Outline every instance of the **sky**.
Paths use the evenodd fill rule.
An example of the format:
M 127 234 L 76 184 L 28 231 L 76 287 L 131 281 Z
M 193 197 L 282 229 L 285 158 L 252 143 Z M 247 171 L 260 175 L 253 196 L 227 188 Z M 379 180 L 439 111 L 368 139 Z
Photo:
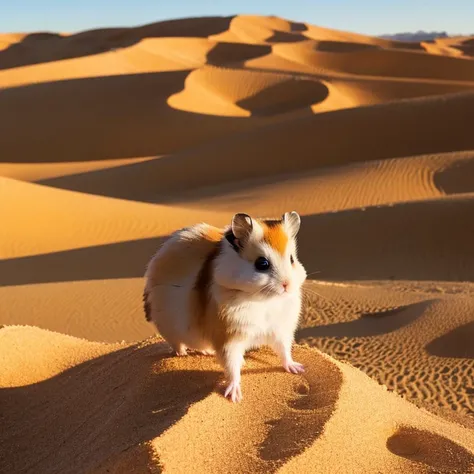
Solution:
M 302 21 L 325 27 L 372 35 L 422 30 L 429 31 L 446 31 L 450 34 L 474 34 L 474 0 L 397 0 L 256 0 L 135 0 L 131 1 L 117 0 L 0 0 L 0 32 L 27 32 L 34 31 L 73 32 L 100 27 L 123 26 L 134 26 L 169 19 L 196 16 L 226 16 L 239 13 L 273 15 L 296 21 Z

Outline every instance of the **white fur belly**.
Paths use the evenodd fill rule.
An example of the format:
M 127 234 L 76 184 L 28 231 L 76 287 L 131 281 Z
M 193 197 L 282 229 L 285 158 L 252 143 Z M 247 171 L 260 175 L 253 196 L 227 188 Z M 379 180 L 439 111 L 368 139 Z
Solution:
M 286 295 L 269 301 L 248 303 L 240 308 L 236 319 L 240 328 L 248 337 L 248 347 L 254 347 L 269 343 L 272 340 L 280 335 L 288 335 L 293 334 L 297 326 L 300 308 L 300 300 L 299 295 Z

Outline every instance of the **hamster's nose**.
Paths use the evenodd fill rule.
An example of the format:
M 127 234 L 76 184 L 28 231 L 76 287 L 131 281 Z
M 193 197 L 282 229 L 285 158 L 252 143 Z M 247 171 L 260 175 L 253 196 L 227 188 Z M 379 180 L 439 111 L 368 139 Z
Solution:
M 282 283 L 283 288 L 285 292 L 288 291 L 289 282 L 286 281 Z

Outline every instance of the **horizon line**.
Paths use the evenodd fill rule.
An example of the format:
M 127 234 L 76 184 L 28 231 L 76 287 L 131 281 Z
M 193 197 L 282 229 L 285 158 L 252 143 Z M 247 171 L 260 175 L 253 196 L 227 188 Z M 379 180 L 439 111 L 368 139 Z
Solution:
M 173 21 L 181 21 L 193 19 L 216 18 L 234 18 L 240 16 L 269 17 L 279 18 L 294 23 L 303 23 L 340 32 L 344 32 L 366 36 L 379 38 L 384 36 L 388 36 L 423 33 L 429 34 L 438 33 L 444 33 L 449 37 L 467 37 L 474 36 L 474 33 L 453 33 L 447 30 L 439 30 L 419 29 L 415 31 L 404 30 L 404 31 L 388 32 L 373 34 L 321 25 L 307 21 L 292 20 L 292 19 L 273 14 L 238 13 L 227 15 L 209 15 L 182 17 L 173 17 L 160 19 L 156 21 L 126 25 L 109 25 L 109 24 L 86 27 L 75 30 L 67 31 L 45 29 L 5 31 L 1 29 L 0 34 L 28 34 L 45 33 L 75 35 L 83 32 L 108 29 L 131 29 L 138 28 L 158 23 L 163 23 Z

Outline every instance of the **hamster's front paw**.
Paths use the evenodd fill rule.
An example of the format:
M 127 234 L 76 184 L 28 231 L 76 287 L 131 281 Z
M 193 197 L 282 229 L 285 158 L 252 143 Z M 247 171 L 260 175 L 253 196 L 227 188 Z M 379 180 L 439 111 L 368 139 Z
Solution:
M 300 363 L 291 360 L 291 361 L 288 362 L 284 364 L 284 369 L 288 372 L 295 374 L 298 374 L 304 372 L 304 366 Z
M 232 402 L 240 402 L 242 399 L 242 395 L 240 383 L 233 381 L 235 382 L 230 382 L 225 391 L 224 396 L 227 398 L 230 394 L 230 398 Z

